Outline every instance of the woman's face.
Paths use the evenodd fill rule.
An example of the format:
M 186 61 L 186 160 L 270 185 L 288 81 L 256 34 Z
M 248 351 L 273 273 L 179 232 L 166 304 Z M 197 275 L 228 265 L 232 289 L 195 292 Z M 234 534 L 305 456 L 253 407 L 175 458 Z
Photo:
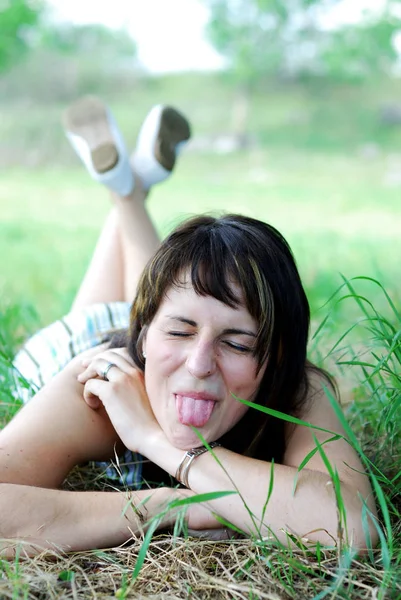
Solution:
M 145 379 L 146 387 L 152 409 L 160 425 L 170 442 L 177 448 L 187 449 L 201 445 L 200 439 L 190 426 L 197 427 L 208 442 L 219 438 L 236 424 L 245 414 L 247 407 L 232 396 L 253 401 L 263 377 L 266 365 L 256 375 L 257 361 L 252 351 L 256 342 L 257 324 L 242 303 L 232 308 L 210 296 L 199 296 L 189 282 L 180 287 L 173 287 L 168 291 L 147 331 L 143 346 L 146 357 Z M 233 284 L 233 291 L 241 298 L 238 288 Z

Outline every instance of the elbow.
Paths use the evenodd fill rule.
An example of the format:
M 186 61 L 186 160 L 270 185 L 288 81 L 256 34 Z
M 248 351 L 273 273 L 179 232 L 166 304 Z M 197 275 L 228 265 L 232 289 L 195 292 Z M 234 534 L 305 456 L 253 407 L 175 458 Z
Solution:
M 379 537 L 378 530 L 379 526 L 376 507 L 371 490 L 364 498 L 358 490 L 343 483 L 342 488 L 343 510 L 339 511 L 339 504 L 337 501 L 338 531 L 338 542 L 343 547 L 347 547 L 354 551 L 359 555 L 364 555 L 370 550 L 375 548 L 379 541 Z M 342 512 L 343 518 L 339 517 Z
M 16 499 L 14 496 L 11 484 L 0 482 L 0 537 L 4 539 L 16 538 L 17 531 L 15 527 L 15 521 L 12 517 L 13 505 L 14 507 Z
M 329 548 L 336 548 L 341 551 L 348 550 L 360 557 L 367 554 L 369 550 L 374 549 L 378 543 L 379 537 L 376 529 L 372 522 L 368 525 L 364 523 L 361 517 L 361 513 L 352 515 L 347 513 L 346 525 L 337 520 L 337 528 L 333 522 L 331 526 L 319 528 L 314 531 L 313 535 L 300 537 L 301 542 L 305 541 L 313 546 L 318 543 L 322 546 Z
M 365 517 L 363 515 L 365 512 L 361 503 L 360 510 L 350 510 L 347 514 L 346 525 L 344 533 L 341 540 L 342 544 L 355 551 L 359 555 L 363 555 L 367 554 L 369 550 L 373 549 L 377 546 L 379 541 L 377 517 L 375 513 L 371 513 Z
M 335 547 L 341 550 L 348 550 L 358 555 L 363 555 L 376 547 L 379 541 L 379 526 L 376 508 L 372 492 L 368 490 L 363 494 L 351 484 L 342 482 L 340 496 L 335 494 L 330 485 L 331 499 L 326 497 L 326 502 L 322 504 L 320 498 L 321 516 L 322 520 L 318 526 L 313 528 L 315 533 L 311 536 L 307 535 L 307 539 L 313 543 L 319 542 L 322 546 Z M 327 493 L 327 484 L 325 488 Z

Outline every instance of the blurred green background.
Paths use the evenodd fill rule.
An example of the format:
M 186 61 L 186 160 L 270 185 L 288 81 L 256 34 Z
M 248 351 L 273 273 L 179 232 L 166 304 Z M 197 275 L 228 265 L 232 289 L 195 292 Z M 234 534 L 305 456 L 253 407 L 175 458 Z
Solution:
M 293 249 L 311 303 L 314 327 L 326 314 L 321 308 L 342 282 L 340 274 L 349 277 L 364 275 L 379 279 L 400 305 L 401 207 L 401 81 L 399 77 L 398 34 L 401 24 L 394 2 L 365 3 L 353 19 L 341 17 L 335 11 L 345 3 L 322 0 L 299 0 L 296 11 L 290 1 L 258 0 L 206 0 L 197 3 L 206 13 L 205 38 L 225 58 L 224 68 L 210 71 L 190 69 L 176 73 L 174 63 L 162 73 L 149 72 L 140 59 L 140 44 L 131 36 L 129 26 L 113 28 L 96 21 L 96 2 L 85 3 L 93 8 L 93 18 L 81 23 L 55 16 L 53 4 L 31 0 L 0 1 L 0 171 L 0 305 L 4 311 L 11 306 L 35 307 L 35 325 L 45 325 L 68 311 L 93 249 L 99 229 L 110 206 L 107 192 L 91 180 L 70 148 L 61 126 L 61 114 L 68 104 L 86 92 L 101 96 L 111 107 L 130 147 L 134 149 L 137 132 L 149 109 L 156 103 L 170 103 L 186 113 L 193 125 L 193 136 L 172 178 L 153 190 L 148 207 L 162 236 L 185 216 L 202 211 L 229 211 L 245 213 L 270 222 L 284 234 Z M 183 18 L 178 0 L 169 1 L 171 19 L 191 18 L 187 8 Z M 380 306 L 379 290 L 365 282 L 359 288 Z M 344 304 L 340 323 L 355 318 L 352 305 Z M 178 35 L 170 34 L 168 44 L 179 44 L 182 54 L 190 52 Z M 166 46 L 156 30 L 155 53 L 163 54 Z M 132 13 L 142 10 L 138 2 Z M 342 333 L 335 325 L 334 336 Z

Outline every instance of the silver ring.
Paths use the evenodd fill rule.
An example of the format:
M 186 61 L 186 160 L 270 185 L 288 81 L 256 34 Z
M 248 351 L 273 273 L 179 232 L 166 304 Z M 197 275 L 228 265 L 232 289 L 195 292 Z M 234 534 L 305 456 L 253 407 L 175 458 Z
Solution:
M 103 378 L 105 381 L 109 381 L 107 375 L 109 371 L 112 367 L 114 367 L 118 366 L 113 363 L 111 361 L 106 367 L 103 372 Z

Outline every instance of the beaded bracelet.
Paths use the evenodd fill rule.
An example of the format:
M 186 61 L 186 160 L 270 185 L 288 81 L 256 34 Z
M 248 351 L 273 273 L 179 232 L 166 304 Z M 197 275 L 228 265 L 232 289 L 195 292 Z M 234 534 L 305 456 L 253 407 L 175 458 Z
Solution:
M 218 442 L 211 442 L 208 448 L 204 446 L 197 447 L 187 451 L 181 461 L 178 467 L 175 475 L 175 479 L 181 483 L 186 487 L 189 488 L 188 475 L 190 467 L 195 458 L 205 453 L 210 449 L 221 446 Z

